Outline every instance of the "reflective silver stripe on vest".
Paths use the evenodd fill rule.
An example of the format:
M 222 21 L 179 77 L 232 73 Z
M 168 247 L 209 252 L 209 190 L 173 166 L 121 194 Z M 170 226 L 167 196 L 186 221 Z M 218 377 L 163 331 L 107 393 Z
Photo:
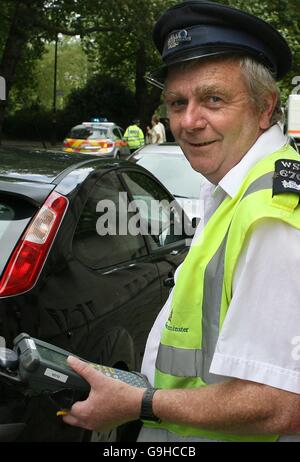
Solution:
M 137 442 L 165 442 L 163 443 L 172 442 L 188 443 L 205 442 L 221 442 L 221 440 L 214 440 L 203 437 L 182 436 L 174 433 L 162 428 L 151 428 L 143 426 L 140 431 Z M 299 438 L 300 441 L 300 435 Z
M 258 191 L 266 189 L 272 189 L 274 172 L 270 172 L 260 177 L 252 183 L 246 191 L 243 197 L 244 198 L 249 195 Z
M 224 260 L 227 241 L 228 231 L 218 249 L 205 269 L 204 282 L 204 288 L 202 312 L 202 336 L 203 334 L 201 349 L 183 349 L 175 347 L 171 347 L 160 344 L 156 361 L 156 368 L 160 371 L 167 374 L 179 377 L 200 377 L 208 384 L 218 383 L 224 381 L 223 377 L 208 373 L 211 364 L 219 334 L 219 325 L 222 291 L 224 275 Z M 273 172 L 264 175 L 255 180 L 249 187 L 245 193 L 243 199 L 253 193 L 266 189 L 272 189 Z
M 179 377 L 202 377 L 204 367 L 203 366 L 207 358 L 207 353 L 199 349 L 183 349 L 167 346 L 160 344 L 157 359 L 156 366 L 160 371 Z M 209 366 L 212 359 L 210 358 Z M 167 368 L 163 366 L 167 364 Z
M 202 371 L 201 378 L 207 383 L 216 383 L 222 380 L 223 377 L 209 374 L 210 367 L 219 334 L 220 308 L 221 306 L 224 272 L 225 251 L 227 242 L 228 231 L 219 248 L 205 269 L 204 282 L 204 289 L 202 311 L 202 350 L 203 354 Z

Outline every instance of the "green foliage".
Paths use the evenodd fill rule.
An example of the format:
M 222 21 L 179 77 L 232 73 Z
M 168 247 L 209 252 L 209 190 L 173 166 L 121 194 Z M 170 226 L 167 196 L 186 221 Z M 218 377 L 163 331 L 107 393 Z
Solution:
M 57 65 L 57 108 L 62 109 L 64 104 L 72 90 L 84 87 L 87 81 L 88 73 L 88 59 L 82 48 L 79 40 L 74 38 L 73 39 L 60 37 L 58 42 Z M 37 62 L 35 68 L 36 98 L 43 107 L 50 109 L 53 104 L 54 80 L 54 51 L 55 45 L 52 43 L 46 46 L 46 51 L 42 59 Z
M 134 95 L 117 79 L 116 79 L 99 74 L 92 77 L 84 88 L 73 91 L 70 96 L 67 104 L 64 110 L 65 119 L 68 120 L 70 127 L 85 120 L 87 121 L 94 117 L 105 117 L 125 127 L 135 114 L 137 110 Z
M 293 66 L 291 71 L 279 84 L 282 96 L 283 104 L 286 102 L 288 95 L 292 92 L 293 88 L 292 80 L 295 75 L 300 75 L 300 0 L 253 0 L 250 2 L 247 0 L 223 0 L 223 3 L 229 4 L 231 6 L 236 7 L 255 15 L 273 25 L 286 39 L 292 51 L 293 59 Z
M 120 78 L 133 90 L 135 91 L 137 66 L 143 66 L 144 62 L 142 62 L 138 59 L 140 50 L 142 48 L 145 58 L 145 73 L 160 65 L 161 61 L 160 57 L 154 46 L 152 39 L 152 31 L 154 23 L 167 7 L 177 3 L 177 1 L 171 0 L 158 0 L 154 1 L 136 0 L 124 0 L 121 4 L 119 0 L 112 0 L 108 2 L 109 8 L 102 10 L 102 17 L 105 23 L 117 22 L 120 26 L 116 29 L 102 34 L 97 33 L 83 37 L 83 46 L 93 64 L 93 68 L 95 72 L 99 72 Z M 148 87 L 149 93 L 152 87 Z
M 4 122 L 3 130 L 7 137 L 25 140 L 51 140 L 52 118 L 51 112 L 39 107 L 33 107 L 31 108 L 21 109 L 15 112 L 15 114 L 7 116 Z
M 87 85 L 82 89 L 77 89 L 70 93 L 66 107 L 62 110 L 58 110 L 55 116 L 56 122 L 55 126 L 56 138 L 61 141 L 65 138 L 71 127 L 84 121 L 88 121 L 93 117 L 106 117 L 110 120 L 119 124 L 125 128 L 136 114 L 136 105 L 134 95 L 118 81 L 107 77 L 96 75 L 88 81 Z M 51 141 L 53 129 L 53 115 L 52 110 L 46 109 L 38 105 L 33 105 L 25 109 L 21 109 L 6 117 L 3 129 L 7 137 L 14 137 L 26 140 L 46 140 Z
M 91 116 L 104 115 L 125 125 L 130 118 L 138 112 L 146 121 L 159 104 L 159 95 L 150 85 L 146 85 L 143 79 L 143 75 L 159 65 L 160 58 L 154 47 L 152 40 L 152 29 L 155 22 L 168 6 L 178 3 L 180 0 L 32 0 L 20 0 L 16 2 L 9 0 L 1 0 L 0 19 L 0 57 L 3 52 L 13 20 L 15 11 L 18 6 L 22 14 L 18 16 L 18 37 L 23 36 L 22 52 L 15 71 L 13 87 L 9 102 L 10 113 L 16 112 L 16 117 L 20 119 L 22 113 L 26 119 L 24 108 L 32 115 L 32 106 L 51 109 L 53 97 L 53 42 L 58 32 L 62 33 L 64 37 L 71 36 L 81 37 L 81 45 L 76 41 L 61 39 L 58 52 L 58 80 L 57 89 L 63 91 L 64 99 L 58 96 L 57 107 L 61 108 L 67 103 L 61 123 L 64 129 L 65 124 L 73 125 Z M 222 0 L 221 3 L 230 5 L 251 13 L 271 23 L 284 35 L 291 47 L 294 59 L 293 71 L 280 83 L 284 102 L 293 89 L 292 78 L 300 73 L 300 0 Z M 88 77 L 94 74 L 99 76 L 91 79 L 85 87 Z M 47 119 L 46 112 L 42 109 L 43 119 Z

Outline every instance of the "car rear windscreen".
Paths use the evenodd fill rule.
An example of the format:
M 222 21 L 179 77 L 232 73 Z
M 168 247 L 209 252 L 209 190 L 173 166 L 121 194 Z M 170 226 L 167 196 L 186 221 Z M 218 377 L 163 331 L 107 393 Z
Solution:
M 72 129 L 69 135 L 69 138 L 76 139 L 104 139 L 106 138 L 108 134 L 108 130 L 105 128 L 98 128 L 94 129 L 88 128 L 84 127 L 86 128 L 76 128 Z
M 1 250 L 0 255 L 0 275 L 1 275 L 12 252 L 23 233 L 26 227 L 37 210 L 33 205 L 17 196 L 12 197 L 0 194 L 0 246 Z

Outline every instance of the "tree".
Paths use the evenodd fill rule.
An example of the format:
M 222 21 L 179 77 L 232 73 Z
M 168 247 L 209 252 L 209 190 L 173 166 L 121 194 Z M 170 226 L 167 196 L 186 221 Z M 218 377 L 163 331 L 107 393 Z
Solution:
M 123 68 L 129 69 L 130 88 L 135 87 L 136 100 L 138 105 L 141 118 L 147 120 L 160 102 L 160 90 L 156 88 L 150 88 L 144 80 L 144 75 L 153 62 L 158 63 L 158 57 L 155 53 L 151 40 L 151 32 L 154 21 L 165 8 L 177 1 L 171 0 L 156 0 L 152 1 L 140 0 L 109 0 L 97 0 L 88 2 L 84 0 L 34 0 L 30 2 L 26 0 L 19 0 L 15 2 L 8 0 L 2 0 L 4 5 L 2 17 L 6 25 L 3 29 L 6 39 L 3 43 L 3 53 L 0 65 L 0 74 L 6 79 L 7 89 L 7 100 L 9 100 L 10 90 L 15 82 L 18 71 L 21 67 L 28 47 L 35 43 L 34 51 L 38 50 L 40 54 L 45 46 L 46 41 L 53 40 L 58 33 L 69 36 L 78 35 L 84 39 L 87 51 L 91 51 L 93 43 L 102 43 L 112 51 L 114 65 L 120 58 L 120 50 L 129 52 L 123 62 Z M 0 140 L 2 124 L 7 102 L 0 102 Z M 110 70 L 112 77 L 120 66 L 113 65 Z M 39 56 L 31 54 L 31 62 Z M 105 57 L 105 52 L 96 54 L 101 57 Z M 110 74 L 106 66 L 106 74 Z
M 59 32 L 69 36 L 100 31 L 107 31 L 117 26 L 101 24 L 101 19 L 97 13 L 103 8 L 107 7 L 107 2 L 103 0 L 98 0 L 94 2 L 64 0 L 20 0 L 16 1 L 6 0 L 2 0 L 0 22 L 4 25 L 0 43 L 3 49 L 2 56 L 0 63 L 0 75 L 6 79 L 6 101 L 0 101 L 0 141 L 1 139 L 3 121 L 11 89 L 15 82 L 18 71 L 28 55 L 27 50 L 31 48 L 35 51 L 42 50 L 47 40 L 53 40 Z M 82 16 L 87 10 L 92 11 L 96 18 L 92 27 L 84 28 L 84 18 L 82 21 Z M 33 53 L 32 59 L 36 59 L 37 54 Z
M 88 59 L 82 48 L 80 40 L 76 38 L 69 38 L 62 35 L 58 42 L 57 89 L 60 93 L 58 96 L 58 109 L 62 109 L 68 97 L 73 90 L 82 88 L 86 85 L 89 75 L 89 68 Z M 35 87 L 35 99 L 44 107 L 48 109 L 52 109 L 53 99 L 53 79 L 54 57 L 55 44 L 47 44 L 43 57 L 36 62 L 34 73 L 34 79 L 36 83 Z
M 5 110 L 9 101 L 12 88 L 30 89 L 30 83 L 35 79 L 33 63 L 40 58 L 46 47 L 46 43 L 54 40 L 58 33 L 68 36 L 80 36 L 83 42 L 94 72 L 121 79 L 134 93 L 140 118 L 146 123 L 160 102 L 160 90 L 145 83 L 144 74 L 159 65 L 160 59 L 154 48 L 151 38 L 153 23 L 168 6 L 177 3 L 177 0 L 95 0 L 91 1 L 81 0 L 1 0 L 0 23 L 0 52 L 2 49 L 2 57 L 0 61 L 0 75 L 6 79 L 7 101 L 0 101 L 0 140 Z M 291 91 L 291 77 L 300 73 L 300 54 L 299 33 L 300 15 L 299 0 L 221 0 L 225 3 L 241 8 L 269 21 L 285 35 L 292 48 L 296 63 L 291 74 L 281 84 L 285 96 Z M 35 88 L 32 84 L 31 91 Z
M 117 12 L 114 8 L 108 12 L 103 12 L 103 19 L 109 23 L 115 19 L 121 24 L 126 23 L 128 27 L 120 31 L 112 31 L 105 34 L 94 33 L 92 37 L 84 37 L 84 47 L 94 63 L 95 70 L 122 79 L 131 88 L 135 88 L 136 99 L 139 110 L 139 116 L 144 122 L 148 121 L 160 102 L 160 91 L 146 84 L 143 76 L 152 69 L 159 66 L 160 59 L 154 51 L 154 46 L 151 39 L 153 24 L 162 12 L 169 6 L 177 3 L 177 1 L 159 1 L 146 2 L 142 0 L 127 0 Z M 300 75 L 300 61 L 299 57 L 300 41 L 299 27 L 300 21 L 300 7 L 299 0 L 245 0 L 222 0 L 222 2 L 258 16 L 274 25 L 286 38 L 291 47 L 294 57 L 294 66 L 292 71 L 280 84 L 284 100 L 291 91 L 291 83 L 293 75 Z M 112 0 L 111 4 L 116 5 Z
M 285 38 L 289 44 L 292 51 L 293 59 L 293 66 L 291 72 L 279 83 L 284 103 L 293 88 L 292 80 L 295 75 L 300 75 L 300 4 L 299 0 L 253 0 L 250 2 L 247 0 L 223 0 L 223 2 L 253 14 L 273 25 Z
M 125 27 L 102 34 L 96 32 L 91 36 L 84 36 L 83 45 L 94 66 L 95 71 L 121 79 L 134 91 L 138 110 L 137 116 L 141 120 L 143 129 L 150 121 L 152 115 L 161 102 L 161 90 L 148 84 L 144 78 L 147 73 L 161 64 L 160 58 L 154 47 L 152 40 L 152 34 L 153 24 L 167 7 L 178 2 L 173 0 L 157 0 L 153 1 L 137 0 L 127 0 L 122 2 L 110 1 L 110 9 L 102 12 L 103 20 L 108 23 L 117 23 Z
M 70 95 L 66 106 L 62 114 L 63 118 L 68 121 L 69 129 L 74 125 L 89 120 L 94 117 L 105 117 L 116 122 L 125 128 L 127 124 L 137 111 L 135 99 L 133 93 L 118 79 L 98 74 L 90 79 L 84 88 L 73 91 Z

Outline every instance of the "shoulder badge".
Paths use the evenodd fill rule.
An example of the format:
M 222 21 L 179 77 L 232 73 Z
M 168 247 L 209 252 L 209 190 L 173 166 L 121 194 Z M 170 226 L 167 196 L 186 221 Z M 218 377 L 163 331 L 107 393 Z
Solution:
M 280 159 L 275 162 L 275 170 L 273 180 L 273 195 L 289 192 L 296 193 L 300 195 L 300 161 L 296 161 L 288 159 Z

